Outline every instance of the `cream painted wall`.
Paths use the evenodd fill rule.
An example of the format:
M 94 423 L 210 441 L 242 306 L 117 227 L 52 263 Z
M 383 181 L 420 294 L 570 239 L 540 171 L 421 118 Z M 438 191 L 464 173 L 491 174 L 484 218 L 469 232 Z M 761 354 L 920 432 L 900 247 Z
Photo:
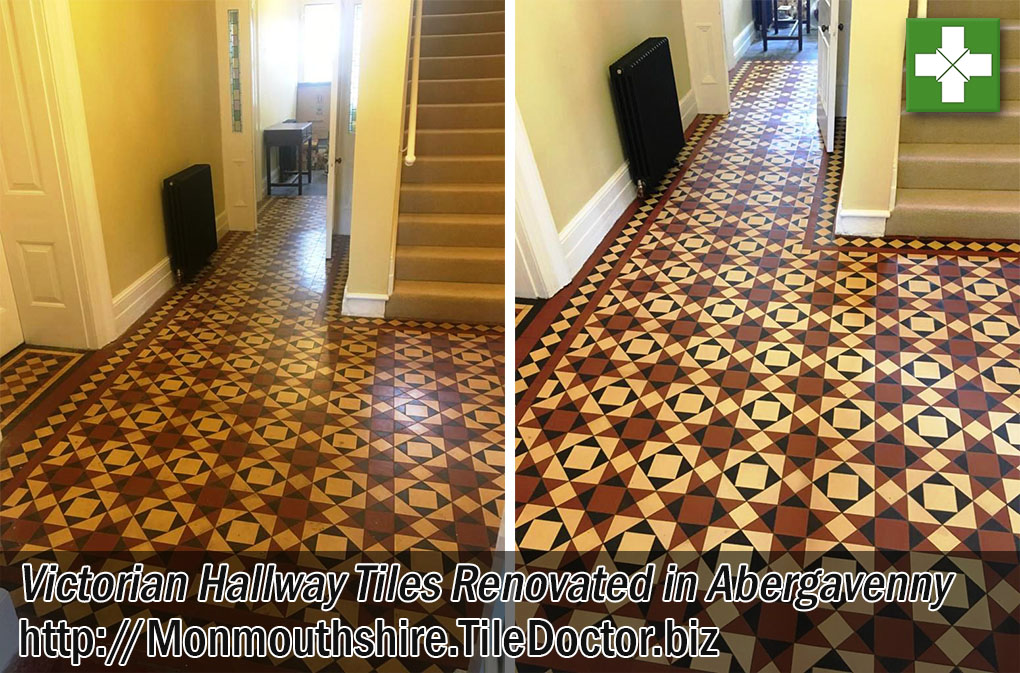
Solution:
M 350 264 L 346 292 L 348 297 L 361 294 L 388 295 L 400 182 L 401 154 L 409 21 L 401 19 L 409 16 L 412 0 L 373 0 L 362 5 L 361 42 L 357 131 L 354 159 Z
M 723 10 L 725 48 L 727 56 L 727 65 L 729 69 L 735 65 L 736 59 L 735 49 L 739 46 L 738 41 L 742 32 L 750 26 L 753 31 L 752 0 L 722 0 Z
M 299 77 L 300 22 L 302 0 L 258 0 L 257 22 L 259 59 L 258 65 L 260 129 L 296 117 L 297 84 Z M 266 189 L 265 180 L 264 147 L 260 138 L 256 138 L 257 168 L 261 186 L 259 195 L 264 195 Z M 277 151 L 273 149 L 273 167 L 279 166 L 275 157 Z
M 691 90 L 680 5 L 678 0 L 586 0 L 582 2 L 548 2 L 544 0 L 516 0 L 516 98 L 532 147 L 557 229 L 561 230 L 625 161 L 609 90 L 608 66 L 647 37 L 665 36 L 669 39 L 679 98 Z
M 194 163 L 211 163 L 217 212 L 224 206 L 216 61 L 215 7 L 212 0 L 181 2 L 170 0 L 71 0 L 71 14 L 111 287 L 115 296 L 167 256 L 161 193 L 163 179 Z
M 889 211 L 892 192 L 892 181 L 899 135 L 905 32 L 908 0 L 854 0 L 850 22 L 856 26 L 850 33 L 847 115 L 847 126 L 843 178 L 840 202 L 841 210 Z

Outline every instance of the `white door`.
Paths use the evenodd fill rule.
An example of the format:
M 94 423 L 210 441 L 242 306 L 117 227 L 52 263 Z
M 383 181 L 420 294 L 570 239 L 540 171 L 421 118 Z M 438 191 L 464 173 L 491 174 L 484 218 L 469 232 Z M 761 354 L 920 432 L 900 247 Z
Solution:
M 254 13 L 250 0 L 216 0 L 217 49 L 220 101 L 221 136 L 223 164 L 223 179 L 229 230 L 251 231 L 255 229 L 257 204 L 255 153 L 256 127 L 254 118 L 255 96 L 253 71 L 254 53 Z
M 42 3 L 5 0 L 0 3 L 0 169 L 0 219 L 5 271 L 9 272 L 10 288 L 4 287 L 2 298 L 5 310 L 12 298 L 6 290 L 13 292 L 25 339 L 34 344 L 85 348 L 91 339 L 86 323 L 86 301 L 77 276 L 83 267 L 72 246 L 74 215 L 67 179 L 67 156 L 60 129 L 52 64 L 45 34 L 46 24 Z M 5 351 L 9 340 L 5 324 L 3 343 Z M 5 323 L 16 313 L 4 311 Z
M 361 3 L 354 0 L 339 0 L 339 49 L 331 92 L 330 146 L 329 153 L 331 161 L 329 182 L 327 186 L 327 258 L 330 254 L 332 237 L 334 232 L 344 235 L 350 235 L 351 215 L 351 198 L 353 183 L 353 161 L 355 138 L 355 126 L 352 117 L 352 87 L 357 77 L 357 63 L 356 54 L 360 47 L 357 38 L 360 26 Z
M 696 99 L 698 112 L 704 114 L 729 114 L 729 86 L 721 0 L 684 0 L 681 4 L 687 55 L 690 68 L 692 87 Z M 671 51 L 678 49 L 680 45 L 670 44 Z M 674 62 L 679 57 L 674 55 Z
M 23 335 L 12 284 L 10 278 L 5 256 L 0 253 L 0 357 L 6 354 L 23 342 Z M 2 249 L 2 239 L 0 239 L 0 249 Z
M 837 63 L 839 32 L 839 0 L 818 0 L 818 42 L 817 117 L 826 152 L 831 152 L 833 148 L 836 111 Z

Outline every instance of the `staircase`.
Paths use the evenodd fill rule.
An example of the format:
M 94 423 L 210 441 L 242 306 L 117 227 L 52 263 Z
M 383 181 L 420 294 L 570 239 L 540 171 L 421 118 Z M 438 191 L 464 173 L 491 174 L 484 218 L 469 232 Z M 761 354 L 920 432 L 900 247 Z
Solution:
M 398 224 L 394 287 L 386 308 L 387 317 L 470 323 L 503 323 L 504 315 L 504 0 L 424 0 L 419 85 L 418 129 L 415 165 L 402 168 Z
M 887 223 L 886 234 L 902 236 L 932 236 L 977 239 L 1020 240 L 1020 0 L 928 0 L 928 16 L 932 18 L 998 17 L 1001 21 L 1001 107 L 999 113 L 901 113 L 899 158 L 895 207 Z M 916 14 L 911 2 L 911 17 Z

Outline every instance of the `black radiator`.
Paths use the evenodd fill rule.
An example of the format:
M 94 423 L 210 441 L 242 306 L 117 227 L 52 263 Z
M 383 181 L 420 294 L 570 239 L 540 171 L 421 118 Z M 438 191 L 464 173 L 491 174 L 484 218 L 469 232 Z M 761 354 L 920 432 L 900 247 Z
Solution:
M 668 41 L 664 36 L 647 39 L 609 67 L 612 95 L 624 148 L 632 179 L 637 183 L 640 195 L 652 191 L 669 168 L 685 143 L 684 135 Z
M 164 211 L 170 260 L 172 268 L 181 279 L 188 279 L 204 266 L 210 255 L 217 249 L 217 240 L 211 169 L 209 164 L 196 164 L 164 180 L 163 187 Z

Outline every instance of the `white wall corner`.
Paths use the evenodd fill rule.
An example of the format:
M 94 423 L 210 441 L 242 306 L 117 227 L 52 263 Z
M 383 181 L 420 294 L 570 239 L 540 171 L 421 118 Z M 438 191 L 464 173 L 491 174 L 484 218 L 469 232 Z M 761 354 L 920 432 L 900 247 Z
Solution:
M 612 228 L 615 223 L 637 197 L 637 192 L 629 174 L 628 164 L 624 162 L 609 179 L 579 211 L 559 234 L 560 241 L 566 255 L 567 267 L 571 277 L 574 277 Z
M 698 113 L 697 98 L 693 87 L 679 101 L 681 116 L 683 123 L 685 133 L 693 123 Z
M 227 211 L 225 210 L 216 215 L 215 222 L 217 241 L 221 241 L 223 237 L 229 230 L 229 221 Z
M 341 312 L 345 316 L 375 318 L 385 317 L 385 309 L 389 296 L 385 294 L 365 293 L 350 293 L 345 286 Z
M 175 281 L 169 258 L 165 257 L 113 298 L 116 335 L 118 337 L 140 318 L 165 294 L 174 287 Z
M 843 236 L 880 237 L 885 235 L 886 223 L 891 211 L 885 210 L 863 210 L 845 209 L 840 206 L 837 211 L 836 222 L 836 233 Z
M 733 66 L 745 55 L 753 40 L 754 32 L 754 23 L 752 22 L 747 24 L 733 40 L 732 45 L 733 55 Z
M 515 211 L 515 295 L 524 298 L 548 298 L 571 281 L 573 274 L 569 268 L 538 168 L 520 111 L 515 102 L 515 159 L 514 163 L 515 177 L 514 203 Z

